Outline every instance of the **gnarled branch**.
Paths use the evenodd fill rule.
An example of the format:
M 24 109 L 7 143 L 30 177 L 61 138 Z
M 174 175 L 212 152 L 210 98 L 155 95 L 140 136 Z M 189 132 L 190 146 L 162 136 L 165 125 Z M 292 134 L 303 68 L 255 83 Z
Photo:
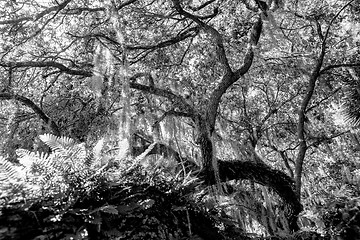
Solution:
M 52 12 L 57 11 L 57 12 L 61 10 L 66 7 L 67 4 L 71 2 L 71 0 L 65 0 L 65 1 L 57 6 L 55 6 L 48 8 L 41 12 L 33 16 L 24 17 L 16 19 L 12 19 L 0 21 L 0 25 L 13 24 L 17 24 L 26 21 L 35 21 L 39 19 Z
M 218 160 L 219 167 L 220 179 L 223 183 L 232 180 L 251 180 L 261 185 L 269 187 L 279 195 L 283 201 L 286 209 L 287 218 L 289 222 L 290 229 L 293 231 L 297 231 L 298 227 L 296 222 L 298 215 L 302 210 L 302 206 L 296 194 L 294 180 L 281 171 L 273 169 L 264 163 L 251 161 L 228 161 Z M 157 154 L 167 157 L 174 157 L 179 163 L 182 159 L 179 154 L 169 146 L 162 144 L 156 144 L 156 146 L 150 151 L 148 155 Z M 205 185 L 213 185 L 217 183 L 214 174 L 204 171 L 198 176 L 203 179 Z M 133 149 L 133 154 L 138 155 L 145 151 L 149 145 L 141 147 L 137 147 Z M 191 162 L 187 161 L 185 166 L 196 170 L 197 166 Z
M 130 87 L 141 91 L 159 96 L 164 97 L 172 101 L 173 101 L 174 108 L 175 107 L 179 108 L 179 110 L 188 114 L 188 116 L 192 116 L 194 115 L 194 111 L 193 107 L 189 105 L 183 97 L 173 93 L 171 91 L 158 88 L 157 88 L 153 86 L 148 86 L 136 83 L 137 82 L 130 82 Z
M 302 211 L 302 206 L 299 200 L 295 191 L 295 185 L 293 180 L 288 176 L 284 173 L 278 170 L 273 169 L 266 165 L 262 163 L 258 162 L 257 163 L 248 161 L 245 162 L 241 161 L 218 161 L 220 178 L 223 182 L 231 180 L 236 180 L 245 179 L 253 181 L 261 185 L 269 187 L 273 190 L 281 197 L 284 202 L 286 210 L 285 212 L 288 220 L 291 231 L 296 231 L 299 229 L 296 221 L 297 221 L 298 214 Z M 212 179 L 211 184 L 215 184 L 215 179 Z
M 231 72 L 231 68 L 227 59 L 222 37 L 221 35 L 216 29 L 200 20 L 202 19 L 200 18 L 202 17 L 194 15 L 186 11 L 182 8 L 179 0 L 173 0 L 174 6 L 178 13 L 184 16 L 185 17 L 190 19 L 197 23 L 204 31 L 210 34 L 213 38 L 215 44 L 217 56 L 219 60 L 219 61 L 223 66 L 225 70 L 225 72 Z M 216 16 L 217 12 L 218 11 L 214 11 L 214 16 Z
M 26 106 L 32 109 L 40 118 L 42 120 L 48 125 L 49 125 L 54 135 L 60 136 L 60 131 L 57 125 L 50 117 L 46 115 L 40 107 L 39 107 L 31 100 L 30 99 L 20 95 L 9 93 L 0 93 L 0 100 L 15 100 L 20 102 Z
M 7 67 L 15 68 L 34 67 L 42 68 L 47 67 L 51 67 L 59 69 L 62 72 L 72 75 L 82 76 L 87 77 L 91 77 L 92 73 L 88 71 L 72 69 L 67 67 L 61 63 L 53 61 L 29 61 L 25 62 L 10 62 L 6 63 L 2 62 L 1 61 L 0 66 Z

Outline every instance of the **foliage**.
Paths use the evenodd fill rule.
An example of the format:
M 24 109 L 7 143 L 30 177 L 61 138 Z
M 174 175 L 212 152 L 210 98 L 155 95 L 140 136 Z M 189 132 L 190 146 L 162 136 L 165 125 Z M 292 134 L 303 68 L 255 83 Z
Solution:
M 300 229 L 321 233 L 338 232 L 325 224 L 323 217 L 328 203 L 336 201 L 350 202 L 359 195 L 359 177 L 360 139 L 357 127 L 359 120 L 359 92 L 360 42 L 359 0 L 343 0 L 300 1 L 294 0 L 201 0 L 197 1 L 163 0 L 146 1 L 142 0 L 115 1 L 111 0 L 55 1 L 0 1 L 0 154 L 7 160 L 1 159 L 0 177 L 3 200 L 29 198 L 43 200 L 54 195 L 71 205 L 106 181 L 117 182 L 139 163 L 150 174 L 157 174 L 172 182 L 171 176 L 192 177 L 196 175 L 201 188 L 190 188 L 192 197 L 205 192 L 205 197 L 201 201 L 207 214 L 214 210 L 221 229 L 225 221 L 234 223 L 234 229 L 249 233 L 286 237 Z M 113 212 L 112 206 L 100 205 L 96 206 Z M 119 167 L 121 174 L 109 171 L 114 167 Z
M 359 91 L 360 87 L 359 79 L 354 69 L 353 71 L 355 72 L 350 72 L 355 76 L 353 80 L 349 80 L 346 85 L 348 89 L 346 94 L 345 111 L 345 117 L 347 121 L 351 124 L 357 127 L 360 123 L 359 124 L 360 119 L 359 112 L 360 112 L 358 108 L 360 99 L 360 95 Z
M 198 184 L 196 179 L 189 174 L 183 177 L 166 175 L 161 171 L 155 169 L 151 172 L 145 170 L 142 166 L 131 163 L 132 167 L 115 167 L 108 169 L 100 175 L 101 167 L 94 168 L 99 161 L 94 155 L 99 156 L 100 146 L 95 147 L 92 155 L 85 155 L 85 150 L 71 139 L 64 137 L 58 137 L 51 135 L 43 135 L 39 137 L 52 149 L 51 154 L 47 155 L 22 150 L 18 151 L 20 156 L 20 163 L 25 166 L 26 177 L 20 182 L 28 188 L 22 187 L 23 199 L 16 199 L 9 190 L 3 194 L 6 201 L 1 210 L 2 234 L 1 239 L 43 238 L 58 239 L 117 239 L 179 239 L 185 236 L 217 236 L 217 240 L 224 238 L 216 226 L 217 220 L 205 212 L 196 202 L 192 192 Z M 1 187 L 7 183 L 11 183 L 17 178 L 16 167 L 2 158 L 2 174 L 8 178 L 2 180 Z M 128 165 L 128 160 L 123 160 L 123 165 Z M 36 195 L 37 190 L 45 194 Z
M 256 218 L 262 225 L 272 221 L 271 215 L 272 203 L 266 198 L 266 209 L 244 190 L 230 190 L 230 185 L 224 188 L 229 193 L 236 192 L 236 200 L 248 205 L 249 209 L 243 208 L 237 221 L 232 221 L 227 214 L 234 203 L 231 197 L 226 197 L 227 201 L 222 200 L 222 205 L 216 204 L 219 200 L 215 188 L 211 189 L 203 188 L 198 178 L 191 172 L 184 174 L 181 167 L 178 174 L 174 175 L 163 167 L 144 165 L 135 159 L 123 158 L 116 164 L 109 167 L 109 163 L 99 165 L 106 155 L 100 153 L 104 143 L 101 139 L 88 155 L 81 144 L 77 144 L 70 138 L 47 134 L 39 137 L 50 147 L 51 154 L 35 153 L 22 149 L 18 150 L 20 168 L 2 158 L 1 170 L 3 193 L 3 205 L 1 209 L 0 225 L 3 239 L 43 238 L 50 239 L 175 239 L 189 238 L 194 239 L 251 239 L 244 231 L 247 227 L 246 216 Z M 283 233 L 278 239 L 292 239 L 292 236 Z M 149 153 L 153 147 L 150 146 L 142 155 Z M 298 233 L 293 236 L 304 236 L 308 233 Z M 301 239 L 309 239 L 313 236 L 310 232 L 309 236 Z M 260 237 L 252 239 L 263 239 Z
M 354 197 L 349 199 L 343 200 L 345 199 L 339 199 L 330 203 L 326 208 L 326 211 L 323 216 L 326 229 L 327 233 L 333 238 L 339 238 L 344 240 L 357 239 L 360 235 L 360 211 L 359 198 Z
M 107 163 L 102 162 L 100 155 L 102 148 L 102 140 L 88 153 L 83 144 L 77 144 L 71 139 L 67 137 L 59 137 L 49 134 L 40 135 L 40 139 L 50 147 L 51 154 L 40 152 L 32 152 L 25 149 L 18 149 L 17 153 L 19 157 L 19 164 L 18 166 L 2 158 L 0 172 L 2 177 L 1 182 L 2 198 L 20 201 L 16 197 L 28 199 L 45 199 L 50 196 L 58 196 L 60 199 L 67 195 L 69 201 L 76 199 L 77 195 L 83 193 L 83 191 L 91 189 L 93 184 L 101 179 L 103 170 Z

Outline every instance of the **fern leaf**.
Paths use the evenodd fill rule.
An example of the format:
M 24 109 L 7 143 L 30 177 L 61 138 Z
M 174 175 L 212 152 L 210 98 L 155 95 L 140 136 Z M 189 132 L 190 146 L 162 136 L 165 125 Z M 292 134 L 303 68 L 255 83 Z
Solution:
M 66 148 L 75 144 L 73 139 L 64 136 L 60 137 L 50 134 L 44 134 L 39 136 L 40 139 L 54 151 L 60 150 L 64 148 Z
M 84 167 L 84 163 L 87 159 L 86 150 L 84 144 L 75 144 L 74 140 L 70 138 L 64 136 L 60 137 L 55 136 L 51 134 L 45 134 L 39 136 L 42 141 L 49 146 L 54 153 L 54 158 L 57 162 L 56 165 L 62 173 L 63 171 L 67 172 L 72 169 L 78 171 L 82 170 Z
M 50 167 L 52 166 L 52 162 L 50 158 L 49 154 L 41 152 L 32 152 L 26 149 L 18 149 L 17 148 L 16 153 L 19 157 L 19 162 L 29 170 L 35 165 L 39 165 L 43 166 Z
M 360 126 L 360 106 L 359 108 L 360 100 L 360 83 L 359 79 L 355 79 L 348 82 L 346 83 L 347 87 L 345 93 L 344 109 L 343 113 L 345 122 L 350 124 L 354 126 L 355 127 Z
M 11 182 L 15 180 L 19 180 L 21 177 L 15 165 L 4 158 L 0 156 L 0 185 L 3 185 L 4 182 Z
M 91 164 L 94 160 L 93 153 L 89 155 L 86 154 L 85 144 L 76 144 L 72 139 L 65 137 L 59 137 L 49 134 L 40 135 L 40 139 L 51 148 L 52 153 L 48 154 L 40 152 L 34 152 L 24 149 L 18 149 L 16 152 L 19 157 L 20 163 L 25 166 L 28 174 L 28 178 L 32 184 L 40 186 L 42 190 L 46 189 L 46 191 L 59 191 L 61 190 L 56 190 L 62 182 L 64 186 L 73 186 L 70 184 L 77 184 L 81 181 L 85 180 L 89 174 Z M 100 144 L 97 149 L 101 149 Z
M 95 156 L 93 152 L 90 152 L 86 157 L 84 161 L 84 165 L 88 168 L 91 167 L 95 159 Z
M 75 158 L 79 160 L 78 161 L 83 163 L 85 159 L 87 156 L 86 148 L 84 143 L 80 144 L 77 144 L 73 145 L 72 149 L 76 150 L 74 151 L 75 155 L 76 153 Z
M 82 166 L 87 156 L 85 146 L 82 144 L 75 144 L 71 146 L 69 146 L 66 148 L 58 149 L 56 153 L 59 158 L 61 158 L 63 163 L 67 163 L 71 165 L 79 167 Z
M 30 169 L 34 161 L 34 158 L 30 157 L 31 153 L 29 150 L 23 149 L 18 149 L 17 148 L 16 153 L 19 157 L 18 158 L 20 164 L 24 166 L 26 167 L 24 168 Z
M 10 192 L 21 188 L 22 184 L 22 179 L 20 173 L 15 165 L 4 158 L 0 156 L 0 192 L 2 192 L 2 196 L 6 196 L 12 193 Z
M 16 149 L 16 154 L 21 158 L 28 157 L 32 152 L 26 149 Z
M 108 205 L 104 206 L 98 209 L 103 212 L 112 214 L 116 215 L 118 214 L 118 210 L 117 210 L 116 206 L 112 205 Z

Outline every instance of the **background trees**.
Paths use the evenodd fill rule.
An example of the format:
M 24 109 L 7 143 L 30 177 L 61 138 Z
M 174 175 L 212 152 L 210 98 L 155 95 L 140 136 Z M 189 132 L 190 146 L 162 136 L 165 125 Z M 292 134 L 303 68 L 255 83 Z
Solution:
M 155 142 L 160 143 L 150 153 L 187 161 L 201 169 L 200 177 L 206 185 L 216 185 L 217 194 L 224 194 L 220 182 L 227 182 L 234 190 L 223 212 L 240 221 L 248 231 L 252 224 L 244 220 L 246 216 L 259 222 L 268 234 L 298 230 L 297 220 L 303 204 L 306 216 L 301 216 L 300 227 L 324 228 L 316 207 L 339 197 L 351 198 L 358 195 L 359 169 L 357 158 L 359 142 L 356 131 L 343 121 L 344 115 L 358 123 L 357 98 L 359 71 L 359 4 L 355 1 L 266 1 L 190 1 L 75 1 L 67 0 L 60 3 L 55 1 L 1 2 L 1 68 L 2 76 L 0 97 L 2 106 L 2 151 L 9 159 L 16 159 L 14 149 L 19 147 L 34 150 L 47 149 L 37 139 L 37 135 L 46 132 L 68 136 L 92 146 L 97 139 L 105 136 L 109 148 L 127 145 L 133 154 Z M 280 227 L 276 223 L 284 220 L 288 221 Z M 342 104 L 347 110 L 347 115 L 342 113 Z

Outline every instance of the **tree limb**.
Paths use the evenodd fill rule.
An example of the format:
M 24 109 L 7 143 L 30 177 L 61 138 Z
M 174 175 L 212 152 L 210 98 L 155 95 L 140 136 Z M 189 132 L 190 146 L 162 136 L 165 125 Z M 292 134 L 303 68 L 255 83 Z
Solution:
M 176 36 L 167 40 L 161 42 L 154 45 L 137 45 L 127 46 L 127 49 L 132 50 L 143 50 L 158 49 L 170 46 L 182 41 L 190 37 L 194 37 L 198 34 L 199 30 L 199 27 L 192 27 L 180 33 Z
M 301 187 L 303 164 L 307 148 L 307 144 L 305 138 L 305 123 L 306 115 L 307 108 L 313 95 L 317 79 L 319 78 L 325 55 L 326 51 L 326 42 L 328 37 L 330 33 L 330 29 L 332 25 L 335 20 L 346 7 L 355 0 L 352 0 L 342 7 L 332 19 L 330 22 L 322 41 L 320 53 L 317 59 L 316 64 L 310 76 L 307 89 L 306 94 L 303 99 L 298 113 L 298 120 L 297 135 L 299 143 L 299 149 L 296 160 L 295 173 L 296 192 L 300 200 L 301 197 Z
M 180 154 L 172 148 L 164 144 L 160 143 L 156 143 L 155 145 L 147 155 L 160 155 L 164 157 L 165 158 L 174 158 L 175 161 L 184 165 L 187 170 L 191 170 L 194 171 L 199 169 L 199 165 L 198 167 L 193 161 L 188 160 L 184 157 L 180 156 Z M 136 157 L 140 155 L 146 151 L 150 145 L 149 143 L 148 145 L 138 146 L 134 146 L 132 149 L 132 155 Z
M 298 229 L 296 222 L 298 214 L 302 211 L 302 206 L 296 195 L 294 182 L 291 177 L 278 170 L 273 169 L 263 163 L 250 161 L 228 161 L 218 160 L 219 165 L 220 179 L 223 182 L 227 182 L 233 180 L 251 180 L 261 185 L 266 186 L 272 189 L 280 196 L 284 203 L 290 227 L 292 231 L 297 231 Z M 167 157 L 172 156 L 179 162 L 181 161 L 180 155 L 173 149 L 163 144 L 156 144 L 156 147 L 153 148 L 148 155 L 157 154 Z M 204 180 L 204 185 L 212 185 L 216 184 L 215 176 L 212 174 L 208 174 L 205 170 L 198 176 Z M 132 152 L 138 155 L 145 151 L 149 145 L 141 147 L 135 147 Z M 200 168 L 188 160 L 184 165 L 188 168 L 193 169 Z
M 325 33 L 323 42 L 325 42 L 327 39 L 329 35 L 331 27 L 334 22 L 345 8 L 351 4 L 351 3 L 355 1 L 356 0 L 352 0 L 350 1 L 341 8 L 331 20 Z
M 59 11 L 66 7 L 67 4 L 71 2 L 71 0 L 65 0 L 65 1 L 57 6 L 50 7 L 39 13 L 34 16 L 24 17 L 16 19 L 12 19 L 0 21 L 0 25 L 11 24 L 17 24 L 26 21 L 36 21 L 41 18 L 50 13 L 55 11 Z
M 145 92 L 166 98 L 172 101 L 174 106 L 175 107 L 179 108 L 180 111 L 188 114 L 189 117 L 192 117 L 195 113 L 195 111 L 192 106 L 189 105 L 183 97 L 173 93 L 170 91 L 154 87 L 155 86 L 148 86 L 144 85 L 134 82 L 130 82 L 130 88 L 131 88 Z
M 36 105 L 33 101 L 23 96 L 15 94 L 9 93 L 0 93 L 0 100 L 15 100 L 20 102 L 26 106 L 32 109 L 40 118 L 42 120 L 46 123 L 45 124 L 49 125 L 54 135 L 61 136 L 60 131 L 56 123 L 49 117 L 45 114 L 41 108 Z
M 104 7 L 90 8 L 92 7 L 81 7 L 77 8 L 71 8 L 67 9 L 64 13 L 68 15 L 82 14 L 80 13 L 84 12 L 93 12 L 106 11 L 106 8 Z
M 130 78 L 130 87 L 134 89 L 166 98 L 173 101 L 174 107 L 178 107 L 181 111 L 189 114 L 189 117 L 195 113 L 193 107 L 187 103 L 185 99 L 181 96 L 175 94 L 168 90 L 157 88 L 153 86 L 149 82 L 149 86 L 141 84 L 135 82 L 136 79 L 143 76 L 147 76 L 150 74 L 143 73 L 139 73 Z M 71 69 L 60 63 L 53 61 L 40 62 L 31 61 L 26 62 L 18 62 L 4 63 L 0 63 L 0 66 L 7 67 L 15 68 L 28 67 L 37 67 L 41 68 L 46 67 L 53 67 L 58 69 L 62 72 L 72 75 L 82 76 L 85 77 L 89 77 L 94 76 L 92 72 L 84 70 L 79 70 Z
M 279 153 L 279 154 L 283 160 L 285 166 L 289 173 L 291 178 L 294 178 L 294 174 L 292 169 L 290 165 L 289 166 L 289 161 L 293 162 L 294 163 L 288 156 L 285 150 L 281 150 L 276 147 L 272 142 L 269 146 L 268 144 L 267 147 L 271 148 L 273 150 L 278 153 Z
M 87 77 L 91 77 L 92 73 L 88 71 L 71 69 L 62 64 L 58 62 L 52 61 L 29 61 L 25 62 L 7 62 L 9 63 L 0 62 L 0 66 L 7 67 L 15 68 L 32 67 L 37 67 L 42 68 L 47 67 L 51 67 L 59 69 L 62 72 L 72 75 L 82 76 Z
M 225 70 L 225 72 L 231 72 L 231 68 L 229 64 L 227 59 L 223 42 L 223 39 L 221 35 L 216 29 L 200 20 L 201 17 L 192 14 L 186 11 L 181 7 L 180 0 L 173 0 L 174 6 L 177 11 L 182 15 L 185 17 L 190 19 L 197 23 L 204 31 L 210 34 L 213 38 L 213 40 L 215 44 L 217 56 L 219 61 L 223 66 Z M 214 11 L 214 16 L 218 13 Z
M 261 33 L 261 27 L 259 30 L 259 23 L 255 23 L 249 35 L 249 41 L 248 45 L 243 62 L 242 66 L 233 72 L 231 70 L 226 72 L 225 73 L 220 82 L 211 94 L 210 101 L 208 106 L 207 117 L 209 120 L 211 130 L 214 128 L 216 119 L 217 112 L 220 102 L 222 96 L 232 84 L 233 84 L 242 76 L 249 71 L 253 61 L 254 55 L 253 46 L 257 45 L 258 39 Z M 259 15 L 257 22 L 261 22 L 261 19 Z
M 210 0 L 208 1 L 207 1 L 200 5 L 196 7 L 189 6 L 191 7 L 189 8 L 193 11 L 198 11 L 204 8 L 214 2 L 216 1 L 214 0 Z
M 174 37 L 163 41 L 156 44 L 146 45 L 128 45 L 125 47 L 129 50 L 153 50 L 167 47 L 173 45 L 182 41 L 190 37 L 193 37 L 197 35 L 199 31 L 199 27 L 193 27 L 179 33 Z M 100 33 L 84 35 L 85 36 L 80 36 L 68 33 L 68 35 L 69 35 L 76 38 L 102 38 L 106 40 L 115 45 L 121 45 L 116 40 L 110 37 Z
M 324 58 L 325 54 L 325 41 L 323 41 L 321 52 L 317 60 L 314 70 L 313 70 L 308 83 L 306 94 L 303 99 L 300 108 L 298 112 L 298 118 L 297 135 L 299 143 L 299 149 L 296 160 L 295 171 L 296 191 L 300 200 L 301 194 L 301 178 L 304 160 L 307 148 L 305 137 L 305 128 L 306 110 L 313 95 L 316 83 L 317 80 L 320 74 L 320 70 L 323 63 Z
M 222 66 L 224 73 L 220 82 L 211 94 L 209 103 L 205 107 L 205 115 L 198 113 L 193 119 L 197 126 L 198 132 L 197 141 L 200 146 L 203 160 L 203 166 L 206 173 L 206 177 L 214 177 L 219 175 L 216 158 L 214 156 L 214 151 L 211 136 L 214 130 L 218 107 L 222 96 L 230 86 L 238 80 L 241 76 L 247 72 L 252 64 L 253 56 L 254 58 L 253 50 L 253 46 L 257 45 L 262 29 L 262 22 L 260 16 L 250 32 L 248 47 L 245 54 L 244 63 L 239 69 L 233 72 L 228 61 L 226 54 L 222 36 L 216 29 L 202 21 L 199 16 L 194 15 L 184 10 L 181 5 L 180 0 L 173 0 L 174 7 L 178 13 L 189 19 L 193 20 L 196 23 L 207 33 L 211 36 L 216 48 L 216 52 L 219 62 Z
M 250 161 L 218 161 L 219 167 L 220 179 L 224 182 L 232 180 L 239 180 L 244 179 L 253 181 L 263 186 L 267 186 L 273 190 L 281 197 L 284 202 L 285 208 L 285 213 L 288 220 L 291 231 L 296 231 L 299 229 L 296 221 L 297 221 L 298 214 L 302 211 L 302 206 L 299 200 L 295 191 L 295 187 L 294 182 L 291 178 L 282 172 L 271 168 L 265 164 L 258 162 L 257 163 Z M 215 179 L 212 179 L 211 184 L 215 184 Z
M 320 74 L 323 74 L 328 71 L 334 69 L 344 67 L 360 67 L 360 62 L 358 63 L 352 63 L 338 64 L 330 65 L 323 68 L 320 72 Z

